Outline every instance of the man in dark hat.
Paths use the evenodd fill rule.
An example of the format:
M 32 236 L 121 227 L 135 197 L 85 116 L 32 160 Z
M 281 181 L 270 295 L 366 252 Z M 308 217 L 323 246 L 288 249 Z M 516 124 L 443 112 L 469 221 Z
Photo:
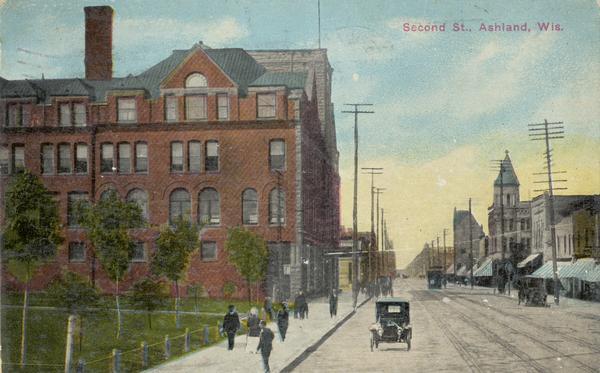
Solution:
M 262 356 L 263 361 L 264 373 L 270 373 L 269 361 L 270 354 L 272 350 L 272 344 L 274 337 L 274 333 L 270 329 L 266 327 L 266 324 L 264 320 L 261 320 L 260 323 L 261 330 L 259 342 L 257 349 L 257 352 L 260 351 Z
M 224 316 L 223 327 L 223 331 L 227 334 L 228 340 L 228 350 L 233 350 L 234 346 L 235 336 L 237 332 L 240 328 L 240 322 L 239 317 L 235 309 L 234 305 L 229 305 L 228 309 L 229 309 L 228 313 Z
M 285 339 L 285 338 L 289 323 L 289 314 L 288 307 L 286 302 L 282 302 L 281 305 L 280 309 L 277 314 L 277 323 L 282 343 Z

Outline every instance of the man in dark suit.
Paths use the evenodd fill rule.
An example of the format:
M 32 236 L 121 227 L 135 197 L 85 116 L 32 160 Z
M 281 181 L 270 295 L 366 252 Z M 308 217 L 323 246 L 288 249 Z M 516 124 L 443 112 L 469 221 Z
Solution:
M 270 373 L 269 361 L 270 354 L 272 350 L 272 344 L 274 337 L 274 333 L 270 329 L 266 327 L 266 324 L 264 320 L 261 320 L 260 323 L 261 330 L 259 342 L 257 349 L 257 352 L 260 351 L 262 356 L 264 369 L 264 373 Z
M 240 322 L 239 317 L 235 309 L 234 305 L 229 305 L 229 312 L 224 316 L 223 327 L 223 331 L 227 334 L 228 340 L 228 350 L 233 350 L 234 346 L 235 336 L 240 327 Z

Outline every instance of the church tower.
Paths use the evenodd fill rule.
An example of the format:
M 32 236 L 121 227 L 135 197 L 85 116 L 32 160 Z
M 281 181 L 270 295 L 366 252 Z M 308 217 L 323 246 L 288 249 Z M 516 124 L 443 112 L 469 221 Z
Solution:
M 504 207 L 516 207 L 520 201 L 519 189 L 520 185 L 509 156 L 509 151 L 505 150 L 506 155 L 501 164 L 501 169 L 494 183 L 494 206 L 500 206 L 500 198 L 503 198 Z

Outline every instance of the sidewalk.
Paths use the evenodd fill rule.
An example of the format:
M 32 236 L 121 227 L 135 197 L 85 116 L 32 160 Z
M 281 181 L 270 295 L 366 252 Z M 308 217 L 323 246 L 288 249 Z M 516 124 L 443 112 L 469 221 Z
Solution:
M 351 292 L 346 292 L 339 295 L 337 316 L 330 319 L 329 310 L 329 304 L 327 298 L 319 298 L 309 302 L 309 319 L 294 319 L 290 312 L 290 320 L 285 342 L 280 341 L 276 323 L 269 323 L 268 327 L 276 334 L 269 363 L 272 372 L 279 372 L 293 361 L 309 347 L 317 342 L 348 315 L 353 311 Z M 228 351 L 226 340 L 214 346 L 186 355 L 150 369 L 146 372 L 191 372 L 204 371 L 227 372 L 263 372 L 261 354 L 252 354 L 245 352 L 246 342 L 246 336 L 237 336 L 234 351 Z M 366 299 L 365 295 L 359 293 L 358 306 Z

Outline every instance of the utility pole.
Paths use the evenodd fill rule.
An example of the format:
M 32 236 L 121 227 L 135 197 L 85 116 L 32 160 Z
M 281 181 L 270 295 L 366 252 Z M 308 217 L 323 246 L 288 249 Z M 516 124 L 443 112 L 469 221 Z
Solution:
M 438 235 L 436 239 L 437 241 L 437 260 L 438 258 L 437 262 L 438 266 L 441 266 L 442 262 L 441 264 L 440 252 L 439 237 Z
M 375 187 L 375 189 L 374 193 L 377 195 L 376 202 L 377 219 L 376 220 L 376 248 L 377 256 L 378 260 L 377 277 L 376 281 L 379 281 L 381 265 L 381 261 L 380 256 L 382 255 L 379 251 L 379 244 L 380 240 L 379 227 L 380 227 L 379 222 L 380 217 L 379 214 L 379 195 L 382 194 L 385 189 L 386 188 L 379 188 Z
M 446 246 L 446 233 L 447 229 L 445 227 L 443 230 L 443 247 L 444 251 L 443 264 L 443 274 L 444 284 L 448 283 L 447 282 L 446 277 L 447 265 L 446 261 L 447 257 Z
M 381 252 L 382 269 L 385 270 L 386 268 L 386 261 L 384 249 L 383 244 L 384 244 L 383 239 L 384 234 L 383 231 L 384 211 L 383 206 L 381 209 L 381 235 L 382 239 L 381 248 L 380 252 Z M 385 272 L 382 274 L 385 275 Z
M 453 223 L 453 270 L 454 276 L 453 280 L 456 285 L 456 272 L 457 266 L 456 259 L 456 252 L 457 248 L 456 243 L 456 234 L 455 236 L 456 228 L 456 221 L 455 223 L 456 217 L 456 207 L 454 208 Z
M 353 308 L 356 310 L 358 293 L 358 274 L 359 270 L 358 259 L 358 246 L 357 237 L 358 232 L 357 221 L 357 198 L 358 176 L 358 114 L 370 114 L 374 113 L 373 111 L 363 110 L 359 110 L 359 107 L 363 106 L 372 106 L 372 104 L 344 104 L 347 106 L 352 106 L 353 110 L 342 111 L 342 113 L 350 113 L 354 114 L 354 182 L 353 205 L 353 247 L 352 251 L 353 265 L 353 282 L 352 286 L 353 290 Z
M 559 292 L 560 286 L 558 277 L 556 239 L 554 209 L 554 190 L 563 189 L 567 188 L 553 188 L 553 182 L 566 182 L 566 179 L 560 180 L 553 180 L 552 163 L 552 159 L 550 143 L 551 139 L 563 139 L 564 129 L 563 122 L 548 122 L 545 118 L 544 123 L 529 124 L 530 140 L 536 141 L 540 140 L 545 142 L 546 150 L 545 154 L 547 173 L 547 181 L 548 189 L 536 190 L 549 193 L 550 224 L 550 228 L 552 251 L 553 276 L 554 286 L 554 303 L 559 306 Z M 557 173 L 565 173 L 563 172 L 554 172 Z
M 472 226 L 473 222 L 472 217 L 472 213 L 471 198 L 469 198 L 469 235 L 470 257 L 470 279 L 471 289 L 473 289 L 473 262 L 474 258 L 473 253 L 473 245 Z
M 374 175 L 383 174 L 383 168 L 378 168 L 370 167 L 372 168 L 362 167 L 361 170 L 366 171 L 362 173 L 371 175 L 371 237 L 369 250 L 368 255 L 368 279 L 369 283 L 373 281 L 372 277 L 373 273 L 371 264 L 372 258 L 372 250 L 375 236 L 374 209 L 374 193 L 375 189 L 374 184 Z

